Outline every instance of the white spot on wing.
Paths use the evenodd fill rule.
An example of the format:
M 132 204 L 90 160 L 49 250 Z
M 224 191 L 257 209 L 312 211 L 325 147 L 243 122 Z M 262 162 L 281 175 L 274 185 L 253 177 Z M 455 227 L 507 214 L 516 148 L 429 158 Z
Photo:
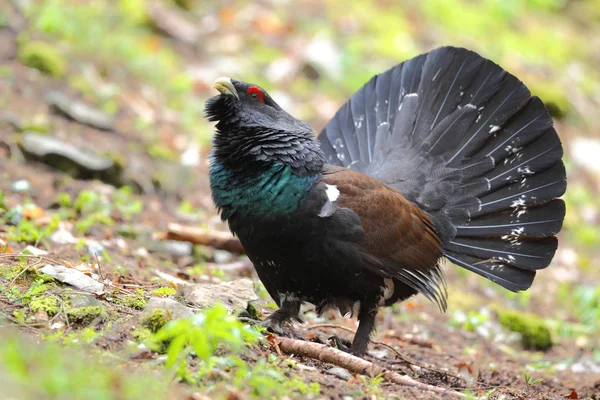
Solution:
M 338 198 L 340 193 L 336 186 L 332 185 L 326 184 L 326 194 L 329 202 L 335 202 Z
M 490 125 L 490 129 L 489 133 L 493 133 L 501 129 L 500 128 L 500 127 L 496 125 Z

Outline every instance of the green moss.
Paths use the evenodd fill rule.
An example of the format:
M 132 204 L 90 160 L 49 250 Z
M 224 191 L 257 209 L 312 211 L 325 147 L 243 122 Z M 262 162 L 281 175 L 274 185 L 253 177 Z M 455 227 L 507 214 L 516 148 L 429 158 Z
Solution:
M 10 281 L 14 280 L 23 270 L 23 267 L 19 266 L 7 267 L 9 266 L 0 266 L 0 277 Z
M 151 291 L 151 294 L 158 297 L 168 297 L 168 296 L 176 294 L 177 292 L 176 290 L 170 287 L 161 287 Z
M 132 308 L 140 310 L 145 309 L 147 302 L 141 295 L 135 294 L 127 294 L 129 295 L 124 295 L 117 298 L 116 303 Z
M 551 333 L 549 329 L 543 321 L 535 315 L 531 314 L 508 310 L 497 310 L 500 323 L 511 331 L 520 333 L 522 337 L 522 344 L 524 348 L 543 351 L 549 349 L 552 345 Z
M 23 272 L 25 266 L 23 265 L 9 267 L 9 266 L 0 265 L 0 277 L 8 281 L 12 281 L 19 276 L 18 282 L 19 281 L 28 279 L 35 280 L 41 279 L 45 283 L 49 283 L 54 281 L 54 278 L 48 275 L 42 273 L 38 273 L 34 268 L 30 268 Z
M 39 296 L 35 297 L 31 300 L 29 304 L 30 310 L 34 313 L 39 311 L 43 311 L 47 312 L 51 316 L 57 314 L 59 310 L 58 300 L 55 297 L 46 295 L 47 296 Z
M 71 308 L 67 310 L 67 315 L 70 321 L 70 322 L 79 324 L 84 325 L 88 325 L 95 319 L 100 316 L 105 316 L 106 314 L 104 310 L 101 306 L 86 306 L 88 307 Z
M 132 335 L 135 341 L 139 343 L 143 342 L 151 338 L 153 334 L 151 330 L 147 328 L 143 327 L 141 328 L 135 329 L 132 333 Z
M 154 309 L 153 311 L 143 317 L 140 321 L 143 326 L 149 330 L 154 333 L 163 327 L 171 318 L 168 316 L 166 311 L 162 309 Z
M 53 77 L 60 78 L 66 73 L 66 61 L 54 47 L 46 43 L 37 41 L 31 41 L 22 44 L 19 50 L 19 60 L 25 65 L 39 70 Z

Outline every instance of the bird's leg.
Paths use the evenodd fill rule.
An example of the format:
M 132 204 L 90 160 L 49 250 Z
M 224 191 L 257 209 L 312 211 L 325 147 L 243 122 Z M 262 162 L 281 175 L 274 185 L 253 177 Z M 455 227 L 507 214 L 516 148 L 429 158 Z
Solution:
M 370 341 L 370 337 L 374 329 L 376 317 L 378 310 L 377 306 L 375 304 L 368 302 L 363 302 L 360 307 L 358 318 L 359 320 L 359 326 L 356 332 L 350 351 L 354 356 L 363 357 L 367 350 L 368 345 Z
M 280 299 L 281 303 L 281 307 L 264 320 L 261 325 L 265 327 L 270 331 L 279 335 L 286 336 L 296 336 L 293 332 L 284 330 L 283 325 L 292 319 L 295 319 L 300 322 L 303 322 L 300 316 L 300 311 L 301 301 L 296 295 L 281 295 Z

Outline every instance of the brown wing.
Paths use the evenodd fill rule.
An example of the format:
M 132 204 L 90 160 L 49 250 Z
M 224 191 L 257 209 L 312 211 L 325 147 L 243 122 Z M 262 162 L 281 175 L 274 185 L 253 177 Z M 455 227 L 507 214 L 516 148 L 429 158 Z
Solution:
M 425 212 L 403 197 L 401 193 L 362 173 L 339 167 L 327 166 L 323 176 L 323 183 L 336 186 L 340 194 L 335 203 L 338 207 L 351 209 L 361 220 L 365 234 L 358 245 L 369 267 L 377 273 L 398 278 L 423 293 L 445 309 L 444 282 L 437 262 L 442 256 L 442 244 L 434 229 L 431 221 Z

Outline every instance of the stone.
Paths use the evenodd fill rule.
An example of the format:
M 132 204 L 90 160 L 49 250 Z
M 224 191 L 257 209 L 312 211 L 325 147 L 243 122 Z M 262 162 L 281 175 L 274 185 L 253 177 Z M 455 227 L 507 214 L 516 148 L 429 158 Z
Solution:
M 202 308 L 207 308 L 221 302 L 225 307 L 231 311 L 245 309 L 248 303 L 254 301 L 259 300 L 254 290 L 254 285 L 252 280 L 248 279 L 238 279 L 232 281 L 213 284 L 203 284 L 183 285 L 179 286 L 180 291 L 188 302 Z
M 103 291 L 104 285 L 74 268 L 69 268 L 62 265 L 56 265 L 46 264 L 45 266 L 39 269 L 39 271 L 52 277 L 61 282 L 66 283 L 86 292 L 93 293 L 99 293 Z
M 161 309 L 171 314 L 171 319 L 183 319 L 191 317 L 194 313 L 192 309 L 180 303 L 173 299 L 156 297 L 151 297 L 148 301 L 146 306 L 144 310 L 144 316 L 149 314 L 156 309 Z
M 71 294 L 70 297 L 71 308 L 77 308 L 86 307 L 103 306 L 101 302 L 92 295 L 80 294 Z

